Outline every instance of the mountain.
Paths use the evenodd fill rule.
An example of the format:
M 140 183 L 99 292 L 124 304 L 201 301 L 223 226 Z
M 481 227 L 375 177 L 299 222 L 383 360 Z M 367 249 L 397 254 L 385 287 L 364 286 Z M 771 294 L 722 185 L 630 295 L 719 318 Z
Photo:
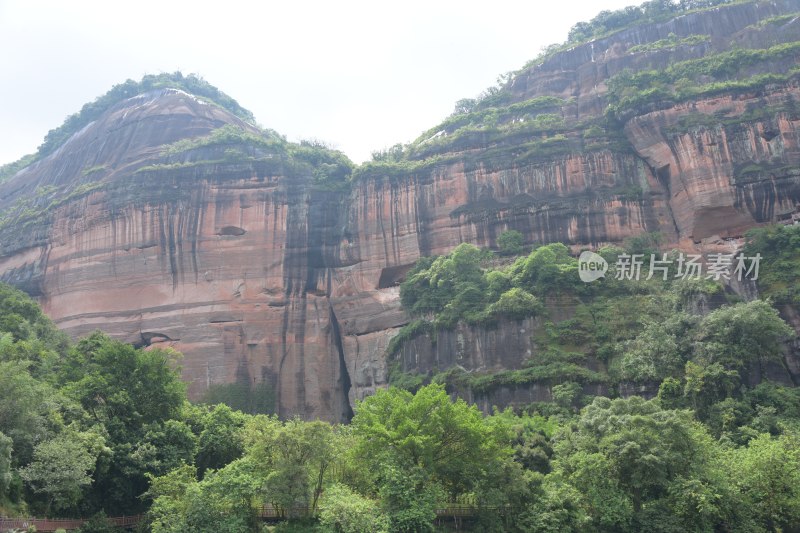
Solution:
M 419 258 L 445 254 L 464 242 L 495 249 L 504 230 L 519 230 L 526 245 L 562 242 L 577 251 L 658 233 L 661 247 L 692 253 L 731 251 L 748 228 L 800 217 L 800 1 L 655 3 L 601 15 L 574 28 L 567 43 L 552 48 L 479 99 L 459 101 L 456 113 L 411 144 L 390 149 L 356 169 L 343 154 L 315 144 L 288 142 L 278 134 L 252 125 L 252 116 L 230 97 L 194 77 L 163 75 L 121 84 L 52 131 L 37 154 L 0 173 L 0 278 L 33 294 L 57 325 L 75 337 L 99 329 L 135 345 L 171 345 L 183 353 L 183 374 L 195 399 L 222 383 L 254 388 L 263 382 L 274 392 L 276 413 L 337 421 L 349 418 L 354 402 L 388 383 L 391 363 L 421 375 L 457 365 L 468 371 L 519 369 L 537 348 L 530 331 L 545 327 L 540 319 L 504 320 L 490 328 L 462 324 L 450 330 L 399 337 L 387 357 L 390 342 L 411 319 L 401 304 L 399 286 Z M 499 388 L 473 399 L 485 407 L 551 398 L 549 384 Z M 782 368 L 764 370 L 789 383 L 800 378 L 799 365 L 791 357 Z M 570 319 L 576 308 L 550 301 L 555 318 Z M 600 372 L 604 363 L 591 356 L 585 364 Z

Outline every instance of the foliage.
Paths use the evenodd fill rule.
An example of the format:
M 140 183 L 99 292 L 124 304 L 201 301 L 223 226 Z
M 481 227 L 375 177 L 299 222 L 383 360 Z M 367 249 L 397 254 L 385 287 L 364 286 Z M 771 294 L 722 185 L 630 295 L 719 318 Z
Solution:
M 599 526 L 624 531 L 637 529 L 635 525 L 660 520 L 662 514 L 676 515 L 675 502 L 670 501 L 670 494 L 678 492 L 685 496 L 675 485 L 683 487 L 686 479 L 696 479 L 704 485 L 713 481 L 707 477 L 711 459 L 711 444 L 702 427 L 692 420 L 689 412 L 662 410 L 656 401 L 648 402 L 634 398 L 613 400 L 598 398 L 583 411 L 576 425 L 565 429 L 555 449 L 558 456 L 552 477 L 568 481 L 580 492 L 582 508 Z M 693 513 L 688 519 L 701 520 L 705 512 L 716 518 L 720 501 L 709 500 L 705 510 Z
M 774 438 L 765 433 L 750 442 L 748 446 L 730 450 L 726 458 L 731 476 L 731 482 L 742 496 L 748 511 L 758 524 L 762 524 L 770 530 L 789 530 L 797 527 L 800 522 L 800 441 L 796 434 L 789 434 Z
M 541 353 L 527 361 L 522 369 L 514 370 L 504 370 L 492 372 L 467 372 L 455 366 L 433 377 L 433 381 L 454 386 L 462 390 L 470 390 L 477 393 L 486 392 L 501 386 L 516 386 L 539 382 L 568 380 L 583 383 L 603 383 L 608 381 L 608 377 L 590 369 L 585 366 L 585 356 L 578 352 L 566 352 L 556 349 Z
M 241 126 L 228 124 L 214 130 L 202 137 L 187 139 L 182 139 L 164 147 L 161 155 L 170 156 L 177 155 L 188 151 L 210 146 L 222 145 L 239 146 L 254 146 L 273 151 L 284 152 L 286 144 L 275 132 L 267 131 L 262 134 L 258 134 Z
M 102 511 L 93 514 L 87 522 L 77 530 L 77 533 L 120 533 L 124 530 L 112 526 L 107 517 L 106 513 Z
M 494 315 L 504 316 L 512 319 L 519 320 L 540 314 L 545 308 L 537 298 L 519 287 L 515 287 L 501 294 L 498 300 L 489 306 L 489 312 Z
M 510 408 L 487 417 L 462 400 L 452 400 L 441 384 L 422 387 L 414 394 L 391 387 L 360 402 L 350 427 L 246 414 L 222 405 L 187 405 L 183 387 L 175 387 L 174 355 L 156 351 L 152 356 L 96 333 L 71 346 L 52 345 L 51 373 L 33 374 L 46 366 L 31 342 L 45 343 L 34 334 L 39 316 L 21 295 L 6 291 L 10 306 L 0 309 L 0 323 L 17 332 L 1 334 L 0 408 L 0 476 L 5 506 L 76 515 L 99 513 L 83 530 L 111 531 L 103 515 L 147 509 L 146 527 L 155 532 L 258 532 L 257 507 L 268 502 L 283 509 L 291 519 L 275 529 L 290 531 L 431 531 L 437 508 L 461 501 L 480 509 L 474 530 L 507 531 L 743 531 L 790 530 L 798 528 L 800 392 L 768 382 L 748 389 L 740 373 L 746 368 L 775 358 L 787 329 L 770 307 L 759 301 L 725 306 L 702 317 L 687 315 L 684 300 L 699 287 L 658 283 L 642 294 L 611 283 L 596 293 L 573 290 L 572 298 L 584 298 L 572 320 L 546 324 L 540 342 L 545 349 L 520 369 L 486 375 L 451 369 L 435 379 L 481 392 L 497 385 L 547 381 L 556 405 L 534 407 L 552 416 L 515 414 Z M 605 377 L 585 368 L 584 354 L 567 348 L 585 335 L 597 336 L 621 360 L 620 371 L 635 379 L 662 379 L 658 400 L 597 398 L 577 415 L 585 384 Z M 489 276 L 473 250 L 463 250 L 476 266 L 467 276 L 484 277 L 486 293 L 499 300 L 510 291 L 560 273 L 554 265 L 569 265 L 558 247 L 520 259 L 513 266 Z M 442 280 L 461 282 L 452 269 L 442 265 Z M 637 323 L 635 317 L 656 317 L 659 309 L 667 316 Z M 41 322 L 42 336 L 47 337 L 48 322 Z M 141 496 L 138 508 L 127 500 Z M 5 314 L 24 318 L 3 320 Z
M 432 313 L 438 314 L 436 323 L 453 325 L 461 315 L 467 315 L 471 318 L 477 318 L 484 307 L 483 295 L 486 285 L 480 263 L 489 258 L 487 254 L 473 245 L 461 244 L 449 255 L 419 262 L 408 274 L 406 279 L 401 285 L 401 302 L 412 314 L 421 315 Z
M 44 344 L 43 348 L 59 351 L 64 349 L 66 345 L 66 336 L 57 330 L 52 321 L 44 315 L 39 306 L 23 292 L 5 284 L 0 284 L 0 324 L 0 331 L 11 334 L 14 341 L 32 341 L 39 338 Z M 2 358 L 7 361 L 7 356 Z
M 298 145 L 290 145 L 289 152 L 294 159 L 311 165 L 314 185 L 318 187 L 329 190 L 341 190 L 347 187 L 354 165 L 344 153 L 329 148 L 319 142 L 303 141 Z
M 362 496 L 345 485 L 335 484 L 326 489 L 320 504 L 320 522 L 323 527 L 338 533 L 384 533 L 389 531 L 389 525 L 388 518 L 381 512 L 378 503 Z
M 543 308 L 535 295 L 561 291 L 569 291 L 576 288 L 577 272 L 577 261 L 569 255 L 568 249 L 562 244 L 552 244 L 536 248 L 527 258 L 520 258 L 506 270 L 485 269 L 483 265 L 489 260 L 488 253 L 472 245 L 463 243 L 446 256 L 420 259 L 401 285 L 401 303 L 413 315 L 433 318 L 432 325 L 438 328 L 452 328 L 460 319 L 469 323 L 489 322 L 493 317 L 504 316 L 517 320 L 539 314 Z M 417 320 L 402 330 L 390 347 L 390 353 L 396 353 L 399 344 L 420 333 L 430 331 L 430 325 Z
M 245 435 L 248 456 L 252 458 L 261 470 L 266 497 L 276 505 L 289 511 L 290 516 L 296 517 L 315 512 L 324 484 L 326 474 L 332 463 L 335 450 L 335 441 L 331 425 L 318 421 L 306 423 L 296 419 L 281 423 L 275 419 L 261 415 L 250 420 Z
M 679 38 L 672 32 L 667 38 L 649 43 L 633 46 L 627 49 L 629 53 L 649 52 L 659 50 L 673 50 L 681 46 L 693 46 L 710 41 L 710 35 L 691 35 L 684 38 Z
M 11 455 L 13 447 L 13 440 L 1 432 L 0 433 L 0 503 L 6 500 L 7 494 L 12 478 L 11 459 Z
M 14 162 L 3 164 L 0 168 L 0 184 L 14 176 L 15 174 L 35 161 L 36 155 L 34 154 L 29 154 Z
M 392 450 L 397 463 L 402 466 L 419 467 L 424 474 L 430 476 L 452 493 L 468 488 L 484 462 L 500 452 L 491 427 L 487 426 L 477 408 L 468 406 L 463 400 L 451 401 L 441 385 L 430 385 L 420 389 L 416 394 L 393 388 L 386 391 L 382 390 L 360 403 L 352 422 L 355 434 L 361 437 L 362 455 L 377 468 L 386 457 L 387 450 Z
M 207 469 L 218 469 L 241 457 L 244 451 L 244 426 L 247 421 L 247 417 L 223 404 L 217 404 L 206 409 L 195 407 L 187 414 L 191 424 L 195 427 L 195 431 L 198 436 L 197 451 L 195 458 L 195 463 L 198 469 L 198 475 L 202 478 Z
M 76 504 L 81 497 L 82 490 L 91 484 L 97 458 L 104 445 L 103 438 L 97 435 L 65 432 L 55 438 L 36 445 L 31 463 L 20 471 L 20 475 L 34 493 L 46 494 L 47 500 L 46 514 L 52 508 L 56 510 L 65 510 Z
M 524 237 L 518 230 L 506 230 L 497 238 L 497 244 L 501 255 L 507 255 L 512 256 L 521 254 L 523 251 Z
M 638 382 L 659 381 L 671 376 L 680 375 L 691 354 L 691 348 L 685 341 L 695 319 L 683 313 L 678 313 L 668 318 L 663 322 L 648 322 L 643 329 L 635 338 L 621 342 L 617 349 L 622 354 L 619 363 L 619 371 L 622 379 Z
M 94 102 L 85 104 L 79 112 L 68 117 L 62 126 L 51 131 L 47 134 L 43 143 L 38 149 L 37 158 L 41 158 L 55 150 L 73 134 L 95 119 L 118 102 L 155 89 L 171 88 L 184 90 L 191 94 L 206 98 L 211 102 L 219 105 L 239 117 L 250 122 L 254 121 L 252 114 L 240 106 L 237 102 L 221 91 L 198 76 L 193 74 L 186 76 L 179 72 L 144 76 L 141 81 L 137 82 L 130 80 L 115 86 L 105 94 L 97 98 Z
M 432 141 L 437 135 L 452 134 L 460 130 L 465 131 L 494 127 L 503 124 L 510 125 L 514 123 L 527 120 L 536 121 L 534 127 L 541 131 L 556 129 L 563 125 L 560 115 L 551 112 L 559 109 L 566 102 L 562 99 L 552 96 L 538 96 L 533 98 L 505 106 L 491 106 L 491 99 L 475 100 L 462 100 L 456 106 L 455 112 L 450 117 L 440 124 L 424 133 L 413 143 L 406 157 L 416 149 Z
M 777 305 L 800 305 L 800 225 L 773 225 L 764 227 L 751 229 L 746 234 L 746 241 L 744 252 L 746 256 L 753 257 L 757 254 L 761 254 L 761 268 L 759 273 L 758 284 L 760 292 L 766 297 L 772 298 Z
M 62 374 L 66 392 L 77 401 L 98 420 L 106 421 L 112 418 L 130 429 L 176 417 L 185 397 L 185 386 L 180 380 L 175 369 L 176 352 L 159 349 L 144 350 L 113 340 L 101 333 L 97 332 L 77 343 L 64 363 Z
M 779 317 L 777 310 L 761 299 L 749 302 L 723 307 L 712 312 L 701 320 L 698 333 L 702 343 L 699 348 L 699 356 L 702 361 L 709 363 L 718 363 L 728 369 L 742 369 L 752 362 L 766 363 L 771 360 L 781 360 L 784 340 L 795 337 L 794 330 Z
M 632 71 L 626 70 L 609 79 L 609 112 L 619 118 L 643 109 L 650 104 L 662 101 L 672 103 L 703 95 L 724 92 L 750 90 L 772 83 L 784 82 L 796 76 L 798 69 L 792 67 L 784 72 L 771 71 L 759 73 L 752 73 L 753 65 L 772 65 L 774 61 L 794 57 L 800 47 L 800 42 L 780 43 L 765 49 L 748 49 L 738 48 L 698 58 L 672 63 L 666 69 Z
M 721 293 L 720 284 L 707 279 L 672 279 L 676 272 L 670 271 L 666 280 L 626 282 L 614 278 L 612 269 L 606 278 L 590 285 L 578 281 L 576 260 L 562 243 L 541 246 L 507 266 L 490 266 L 478 248 L 463 244 L 448 256 L 420 259 L 401 285 L 401 302 L 411 314 L 421 316 L 402 329 L 392 341 L 387 353 L 393 357 L 414 338 L 452 327 L 459 321 L 491 328 L 498 317 L 512 320 L 542 316 L 544 328 L 537 328 L 535 338 L 538 349 L 516 370 L 470 372 L 458 366 L 439 370 L 437 374 L 420 375 L 397 360 L 391 363 L 391 382 L 413 391 L 428 380 L 446 384 L 459 391 L 486 392 L 501 386 L 516 386 L 552 380 L 551 386 L 566 380 L 580 384 L 631 382 L 656 385 L 670 377 L 681 383 L 680 405 L 695 407 L 705 418 L 708 407 L 734 393 L 746 373 L 775 361 L 780 364 L 786 342 L 795 336 L 770 305 L 762 300 L 723 306 L 700 318 L 695 314 Z M 613 265 L 618 253 L 657 254 L 661 235 L 645 234 L 626 240 L 626 249 L 602 248 L 599 253 Z M 555 296 L 560 305 L 575 306 L 573 317 L 556 323 L 547 322 L 547 307 L 542 303 Z M 584 361 L 591 355 L 608 364 L 608 373 L 589 370 Z M 793 250 L 790 242 L 777 244 Z
M 383 509 L 389 520 L 391 531 L 404 532 L 420 532 L 433 531 L 432 523 L 436 515 L 435 511 L 437 499 L 443 498 L 436 483 L 430 481 L 427 473 L 420 466 L 411 466 L 399 467 L 389 462 L 385 462 L 380 465 L 382 476 L 379 493 Z
M 637 6 L 631 6 L 614 11 L 604 10 L 588 22 L 581 22 L 572 27 L 568 36 L 568 43 L 582 42 L 607 35 L 634 25 L 660 21 L 670 18 L 682 13 L 700 9 L 704 9 L 732 2 L 729 0 L 683 0 L 679 1 L 663 0 L 652 0 Z
M 24 362 L 16 361 L 12 362 L 0 362 L 0 431 L 12 440 L 16 466 L 28 463 L 32 459 L 34 447 L 39 440 L 49 438 L 56 429 L 51 413 L 59 411 L 58 398 L 50 386 L 35 379 L 28 370 L 29 365 Z

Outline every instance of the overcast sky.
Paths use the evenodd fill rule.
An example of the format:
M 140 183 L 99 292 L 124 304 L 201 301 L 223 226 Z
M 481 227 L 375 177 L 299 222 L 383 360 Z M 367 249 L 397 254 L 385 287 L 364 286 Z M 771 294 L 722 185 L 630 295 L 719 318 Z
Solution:
M 447 1 L 358 2 L 352 1 L 248 2 L 228 0 L 207 3 L 139 0 L 135 2 L 0 0 L 0 165 L 35 151 L 47 131 L 60 125 L 65 117 L 127 78 L 138 80 L 145 74 L 176 71 L 198 74 L 253 112 L 260 125 L 274 129 L 293 140 L 313 137 L 342 150 L 357 163 L 369 159 L 371 151 L 409 141 L 450 114 L 457 99 L 473 97 L 495 82 L 498 75 L 521 67 L 547 44 L 564 41 L 572 24 L 591 18 L 600 11 L 635 4 L 636 0 L 482 1 Z

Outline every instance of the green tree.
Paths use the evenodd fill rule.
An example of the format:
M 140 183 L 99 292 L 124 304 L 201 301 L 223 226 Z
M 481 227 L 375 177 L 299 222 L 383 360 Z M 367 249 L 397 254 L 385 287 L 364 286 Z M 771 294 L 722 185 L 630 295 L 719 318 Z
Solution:
M 319 517 L 321 525 L 331 531 L 339 533 L 387 533 L 389 529 L 389 521 L 380 508 L 378 502 L 368 499 L 353 491 L 345 485 L 335 484 L 326 489 L 320 503 L 320 510 Z
M 82 526 L 76 530 L 76 533 L 122 533 L 126 530 L 113 526 L 111 522 L 104 511 L 99 511 L 90 517 L 90 519 Z
M 543 312 L 544 306 L 537 298 L 519 287 L 515 287 L 503 293 L 498 300 L 489 306 L 489 312 L 493 314 L 507 317 L 516 320 L 520 320 L 529 317 L 535 316 Z
M 53 337 L 57 330 L 53 324 L 43 313 L 40 308 L 27 294 L 4 283 L 0 283 L 0 332 L 7 332 L 12 334 L 15 340 L 26 340 L 36 336 Z
M 714 480 L 712 464 L 714 446 L 705 429 L 697 423 L 687 411 L 662 410 L 657 401 L 646 401 L 637 397 L 613 400 L 598 397 L 584 409 L 575 427 L 565 430 L 556 447 L 557 459 L 553 475 L 571 483 L 583 496 L 585 510 L 599 526 L 623 531 L 646 526 L 646 522 L 677 514 L 676 503 L 669 497 L 682 491 L 692 479 L 697 487 L 708 487 L 711 492 L 724 490 Z M 687 513 L 687 520 L 706 520 L 717 524 L 722 514 L 721 499 L 710 499 L 701 513 L 697 510 Z
M 70 353 L 63 371 L 66 391 L 100 422 L 105 422 L 113 418 L 115 422 L 123 425 L 128 429 L 139 428 L 144 424 L 156 422 L 178 417 L 181 407 L 185 401 L 185 387 L 176 369 L 177 352 L 159 349 L 143 350 L 111 339 L 102 333 L 97 332 L 79 342 Z
M 13 448 L 13 440 L 0 432 L 0 502 L 6 501 L 7 493 L 12 479 L 11 456 Z
M 413 314 L 420 315 L 431 313 L 440 313 L 445 323 L 451 324 L 466 313 L 478 313 L 483 310 L 486 284 L 481 264 L 488 256 L 486 252 L 470 244 L 462 243 L 446 256 L 420 260 L 401 285 L 401 299 L 403 306 Z
M 186 531 L 186 516 L 189 503 L 187 493 L 190 489 L 195 490 L 197 484 L 195 468 L 189 465 L 183 465 L 162 476 L 148 476 L 150 483 L 150 487 L 144 495 L 153 501 L 146 516 L 152 533 L 181 533 Z
M 699 357 L 710 363 L 720 363 L 727 369 L 743 370 L 751 363 L 759 363 L 764 364 L 770 361 L 780 361 L 783 355 L 784 341 L 795 336 L 794 331 L 779 316 L 777 310 L 763 300 L 754 300 L 750 302 L 721 307 L 704 317 L 699 326 Z
M 263 491 L 263 480 L 258 477 L 256 465 L 246 459 L 238 459 L 221 469 L 208 474 L 198 485 L 199 490 L 193 494 L 188 506 L 186 522 L 188 530 L 212 533 L 252 531 L 259 531 L 259 525 L 252 501 Z
M 143 427 L 144 436 L 135 444 L 131 453 L 131 457 L 141 470 L 156 475 L 161 475 L 183 464 L 190 464 L 194 459 L 197 446 L 197 440 L 189 427 L 185 422 L 177 420 L 168 420 L 161 423 L 150 424 Z
M 573 486 L 562 481 L 558 475 L 545 477 L 542 497 L 535 500 L 528 513 L 523 517 L 522 530 L 540 533 L 581 533 L 585 531 L 589 531 L 592 524 L 590 516 L 586 513 L 583 503 L 583 495 Z M 596 526 L 594 530 L 603 530 Z
M 34 493 L 45 495 L 47 504 L 44 511 L 47 515 L 51 508 L 58 510 L 68 509 L 76 504 L 82 496 L 82 491 L 92 483 L 92 477 L 98 456 L 104 449 L 104 440 L 100 435 L 67 431 L 52 439 L 37 444 L 34 450 L 33 461 L 27 466 L 20 470 L 21 477 Z
M 681 337 L 687 334 L 685 328 L 681 327 L 683 321 L 678 317 L 673 316 L 664 321 L 645 323 L 644 329 L 634 339 L 620 343 L 617 349 L 622 354 L 619 363 L 619 374 L 622 379 L 638 382 L 654 381 L 658 382 L 668 377 L 679 375 L 683 369 L 688 356 L 681 342 Z
M 29 363 L 28 370 L 37 379 L 48 380 L 54 374 L 60 358 L 67 348 L 68 338 L 64 333 L 58 330 L 51 320 L 44 315 L 38 305 L 26 294 L 1 282 L 0 284 L 0 361 L 20 361 Z
M 24 362 L 0 362 L 0 431 L 13 440 L 14 463 L 18 465 L 26 464 L 31 460 L 34 446 L 39 441 L 49 438 L 54 432 L 52 413 L 59 408 L 59 394 L 49 386 L 36 380 L 28 371 L 29 364 Z
M 381 505 L 390 522 L 390 530 L 400 532 L 420 532 L 433 531 L 433 521 L 436 516 L 436 504 L 443 496 L 443 489 L 420 467 L 407 464 L 400 466 L 389 458 L 378 466 L 380 473 L 379 495 L 381 500 Z
M 333 430 L 329 424 L 319 421 L 307 422 L 295 419 L 282 423 L 273 418 L 262 416 L 258 416 L 250 420 L 245 431 L 245 438 L 247 454 L 259 467 L 267 497 L 273 503 L 288 510 L 293 517 L 314 512 L 323 489 L 327 472 L 333 461 L 335 452 Z
M 167 420 L 180 418 L 185 400 L 185 384 L 181 382 L 175 362 L 178 353 L 159 349 L 143 350 L 111 339 L 102 333 L 97 332 L 80 341 L 73 347 L 61 368 L 60 380 L 64 383 L 64 392 L 83 406 L 95 423 L 104 426 L 108 434 L 107 444 L 111 451 L 111 458 L 104 460 L 92 486 L 91 503 L 98 508 L 102 506 L 111 512 L 131 515 L 144 509 L 139 497 L 147 488 L 146 473 L 162 473 L 166 467 L 173 465 L 188 454 L 193 446 L 190 437 L 180 425 L 162 426 Z M 170 441 L 171 449 L 157 450 L 156 446 Z
M 239 533 L 259 530 L 252 502 L 259 491 L 263 481 L 255 474 L 256 469 L 252 463 L 244 459 L 239 459 L 217 471 L 208 472 L 202 481 L 196 480 L 195 469 L 189 465 L 183 465 L 160 477 L 150 476 L 150 487 L 145 495 L 153 501 L 147 516 L 150 529 L 153 533 L 176 533 L 188 531 L 200 533 Z
M 537 295 L 573 290 L 578 283 L 583 284 L 579 281 L 577 260 L 571 256 L 568 247 L 560 243 L 552 243 L 535 249 L 527 257 L 518 259 L 511 268 L 515 286 L 521 287 Z
M 501 255 L 505 255 L 509 256 L 523 254 L 524 236 L 518 230 L 507 230 L 500 234 L 500 235 L 497 239 L 497 244 Z
M 739 373 L 735 370 L 726 370 L 720 363 L 698 364 L 688 360 L 685 367 L 684 380 L 684 396 L 690 400 L 690 404 L 701 419 L 705 419 L 711 405 L 730 396 L 740 383 Z
M 244 427 L 248 417 L 240 412 L 233 410 L 226 405 L 216 405 L 212 407 L 191 406 L 189 416 L 198 434 L 198 448 L 195 462 L 198 469 L 198 475 L 202 478 L 207 469 L 218 469 L 242 456 L 244 449 Z
M 758 284 L 762 297 L 770 297 L 778 306 L 787 304 L 797 306 L 800 302 L 800 225 L 794 225 L 788 226 L 783 224 L 750 229 L 746 234 L 746 243 L 743 253 L 748 257 L 761 256 L 761 268 L 759 273 Z
M 453 495 L 470 489 L 479 478 L 487 462 L 509 451 L 501 445 L 497 434 L 499 430 L 489 424 L 475 406 L 469 406 L 461 399 L 452 401 L 441 385 L 433 384 L 422 388 L 415 394 L 395 388 L 379 391 L 359 404 L 352 422 L 355 433 L 361 440 L 360 447 L 362 456 L 377 471 L 390 453 L 397 464 L 418 467 Z
M 800 440 L 796 434 L 783 435 L 777 438 L 764 434 L 751 441 L 747 447 L 733 449 L 729 451 L 727 463 L 729 475 L 732 483 L 744 497 L 748 509 L 759 525 L 769 531 L 784 531 L 795 530 L 800 527 Z
M 572 381 L 568 381 L 564 383 L 555 385 L 551 389 L 553 401 L 562 407 L 567 408 L 572 407 L 576 400 L 578 400 L 582 391 L 582 388 L 580 384 Z

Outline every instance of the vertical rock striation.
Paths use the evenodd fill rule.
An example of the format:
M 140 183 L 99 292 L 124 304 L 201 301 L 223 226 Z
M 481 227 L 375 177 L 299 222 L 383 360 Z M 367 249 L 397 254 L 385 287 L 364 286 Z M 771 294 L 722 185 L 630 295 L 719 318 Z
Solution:
M 120 101 L 72 136 L 62 146 L 0 185 L 0 278 L 34 294 L 58 325 L 76 337 L 98 328 L 138 345 L 170 345 L 184 353 L 183 372 L 193 399 L 217 383 L 268 384 L 274 389 L 278 415 L 347 420 L 356 401 L 387 383 L 386 349 L 391 337 L 409 320 L 399 304 L 399 283 L 419 257 L 445 253 L 463 241 L 494 248 L 501 232 L 515 228 L 531 243 L 565 242 L 575 248 L 619 242 L 645 232 L 660 232 L 669 244 L 699 251 L 719 239 L 738 237 L 750 226 L 795 217 L 800 199 L 800 150 L 796 57 L 752 64 L 749 75 L 777 72 L 782 79 L 753 88 L 699 94 L 690 100 L 670 98 L 608 114 L 615 77 L 628 72 L 665 71 L 670 65 L 722 53 L 736 45 L 747 50 L 800 41 L 799 18 L 784 16 L 776 27 L 770 17 L 800 12 L 798 0 L 742 3 L 683 15 L 665 22 L 637 26 L 567 49 L 521 71 L 501 92 L 497 105 L 435 127 L 408 150 L 403 164 L 368 164 L 357 170 L 348 187 L 330 187 L 319 181 L 326 164 L 285 150 L 286 142 L 272 138 L 223 109 L 178 89 L 159 89 Z M 419 341 L 402 353 L 424 369 L 443 361 L 475 367 L 517 368 L 531 347 L 529 326 L 453 333 L 438 339 L 437 349 Z M 203 142 L 226 127 L 239 133 Z

